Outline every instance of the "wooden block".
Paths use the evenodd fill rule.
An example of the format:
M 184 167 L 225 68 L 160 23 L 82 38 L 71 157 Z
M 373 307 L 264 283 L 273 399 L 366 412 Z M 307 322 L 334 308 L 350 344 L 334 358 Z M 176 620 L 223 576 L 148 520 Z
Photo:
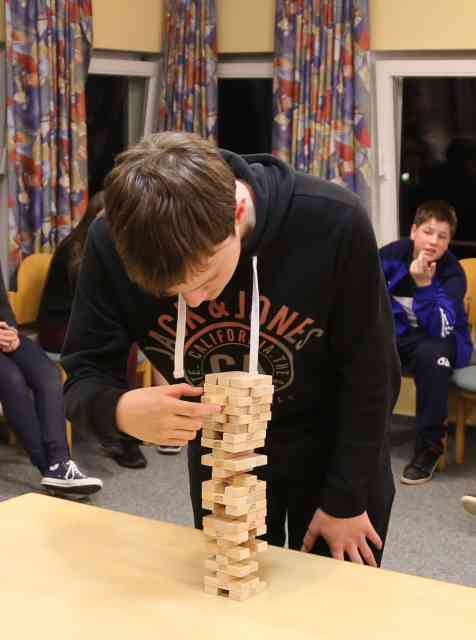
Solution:
M 251 411 L 252 407 L 244 406 L 236 406 L 232 404 L 226 404 L 223 409 L 223 413 L 228 416 L 239 416 L 248 415 Z M 256 413 L 262 413 L 261 409 L 260 411 L 256 411 Z
M 253 455 L 240 458 L 229 459 L 223 460 L 223 464 L 225 469 L 230 470 L 235 472 L 252 470 L 255 467 L 262 466 L 267 463 L 267 456 L 262 454 L 257 455 Z
M 249 527 L 247 522 L 236 519 L 231 519 L 221 518 L 214 515 L 208 515 L 203 518 L 203 524 L 204 528 L 215 530 L 219 533 L 230 534 L 232 535 L 244 532 L 248 532 Z
M 212 478 L 215 479 L 227 479 L 231 478 L 234 474 L 234 472 L 223 468 L 217 468 L 213 467 L 212 470 Z
M 254 451 L 254 449 L 264 447 L 265 443 L 265 439 L 261 439 L 257 440 L 248 440 L 242 443 L 234 444 L 222 441 L 214 441 L 219 443 L 219 448 L 226 452 L 235 453 L 250 451 Z M 209 446 L 208 444 L 203 446 Z
M 253 433 L 257 431 L 265 430 L 266 432 L 267 428 L 267 421 L 262 421 L 254 420 L 254 421 L 250 423 L 247 425 L 248 429 L 248 433 Z
M 241 474 L 234 477 L 231 483 L 231 486 L 236 487 L 250 487 L 255 485 L 258 483 L 258 479 L 256 475 L 252 474 Z
M 231 516 L 239 516 L 246 515 L 255 510 L 263 510 L 266 515 L 266 506 L 267 502 L 265 497 L 264 499 L 249 503 L 244 503 L 237 505 L 225 505 L 225 514 Z
M 205 383 L 203 387 L 204 393 L 204 394 L 219 395 L 223 395 L 227 396 L 229 393 L 229 387 L 221 385 L 215 384 L 212 385 L 210 384 Z
M 267 421 L 271 420 L 271 412 L 269 412 L 265 413 L 256 415 L 253 416 L 254 420 L 258 422 L 263 422 L 263 421 L 267 422 Z
M 211 373 L 205 375 L 204 383 L 207 385 L 217 385 L 218 383 L 218 375 L 220 374 L 211 374 Z
M 248 388 L 244 388 L 228 387 L 227 397 L 229 401 L 233 401 L 238 398 L 251 398 L 251 390 Z
M 228 396 L 226 402 L 228 407 L 244 407 L 249 406 L 253 404 L 253 398 L 249 395 L 242 395 L 240 396 Z M 265 402 L 265 400 L 262 401 Z
M 216 395 L 208 394 L 204 394 L 201 398 L 201 402 L 205 403 L 221 405 L 225 405 L 227 401 L 227 399 L 225 395 L 221 395 L 217 394 Z
M 213 511 L 214 506 L 214 502 L 205 500 L 202 499 L 202 508 L 208 510 Z M 229 514 L 232 515 L 234 514 Z M 239 515 L 241 515 L 240 513 Z
M 222 413 L 216 413 L 212 415 L 214 416 L 209 416 L 204 419 L 204 426 L 214 428 L 215 423 L 216 424 L 222 424 L 226 422 L 227 420 L 227 416 Z
M 274 386 L 272 385 L 258 385 L 251 388 L 251 392 L 250 395 L 254 398 L 255 398 L 263 396 L 268 396 L 272 398 L 274 391 Z
M 203 428 L 202 431 L 202 438 L 209 439 L 223 439 L 223 432 L 218 430 L 207 428 Z
M 229 379 L 229 386 L 237 388 L 251 388 L 263 385 L 271 385 L 272 381 L 272 376 L 260 376 L 262 375 L 254 376 L 246 375 L 244 376 L 239 376 L 233 377 Z
M 243 425 L 248 424 L 254 421 L 258 421 L 258 416 L 255 417 L 248 414 L 236 416 L 227 414 L 229 415 L 226 415 L 227 421 L 228 423 L 238 425 Z
M 269 412 L 270 408 L 269 404 L 255 404 L 247 408 L 249 414 L 254 416 L 264 414 Z M 223 411 L 226 412 L 228 408 L 228 407 L 226 404 Z

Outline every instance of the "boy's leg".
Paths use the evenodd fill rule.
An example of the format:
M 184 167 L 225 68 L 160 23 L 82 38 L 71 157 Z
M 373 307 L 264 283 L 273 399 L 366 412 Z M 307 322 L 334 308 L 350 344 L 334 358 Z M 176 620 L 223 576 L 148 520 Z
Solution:
M 446 423 L 448 412 L 448 392 L 450 380 L 456 355 L 456 346 L 454 337 L 443 338 L 426 338 L 418 343 L 414 352 L 414 375 L 416 390 L 416 421 L 417 431 L 415 447 L 415 453 L 410 463 L 405 469 L 401 479 L 404 484 L 421 484 L 431 479 L 438 460 L 443 451 L 443 440 L 447 430 Z

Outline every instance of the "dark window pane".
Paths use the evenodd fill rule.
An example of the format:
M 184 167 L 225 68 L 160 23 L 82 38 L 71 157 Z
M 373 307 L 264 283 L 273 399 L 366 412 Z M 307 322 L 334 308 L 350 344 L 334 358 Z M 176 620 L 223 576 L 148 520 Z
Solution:
M 476 256 L 476 131 L 476 119 L 474 109 L 476 102 L 476 78 L 424 78 L 405 78 L 403 83 L 400 193 L 399 210 L 401 235 L 407 236 L 417 207 L 426 200 L 441 199 L 447 201 L 455 207 L 458 218 L 458 228 L 451 248 L 459 258 Z
M 103 188 L 104 178 L 111 169 L 116 155 L 127 147 L 127 132 L 124 126 L 127 109 L 127 91 L 128 81 L 127 77 L 103 75 L 89 75 L 86 86 L 87 124 L 88 152 L 88 170 L 89 192 L 90 197 Z
M 218 143 L 220 147 L 241 154 L 264 153 L 271 153 L 272 111 L 272 79 L 218 79 Z

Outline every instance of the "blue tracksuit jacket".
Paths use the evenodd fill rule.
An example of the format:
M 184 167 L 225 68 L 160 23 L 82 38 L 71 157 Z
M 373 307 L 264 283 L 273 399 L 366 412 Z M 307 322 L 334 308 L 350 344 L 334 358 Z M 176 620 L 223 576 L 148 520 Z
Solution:
M 466 367 L 469 362 L 473 348 L 469 333 L 467 319 L 463 302 L 467 287 L 465 274 L 457 259 L 451 252 L 447 251 L 437 262 L 436 269 L 431 285 L 424 287 L 417 287 L 413 299 L 412 309 L 417 319 L 418 327 L 424 331 L 427 336 L 444 338 L 453 334 L 456 340 L 457 352 L 455 368 Z M 391 299 L 392 309 L 397 337 L 401 336 L 411 329 L 410 321 L 402 304 L 394 297 L 393 292 L 398 284 L 409 272 L 409 266 L 413 252 L 413 240 L 403 239 L 384 246 L 380 251 L 381 261 Z

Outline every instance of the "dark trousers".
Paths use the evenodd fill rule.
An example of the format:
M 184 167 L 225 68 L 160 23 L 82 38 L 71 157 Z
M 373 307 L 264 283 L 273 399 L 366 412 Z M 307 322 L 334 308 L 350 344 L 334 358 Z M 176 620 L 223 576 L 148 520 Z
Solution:
M 66 437 L 66 422 L 65 418 L 62 387 L 58 369 L 48 358 L 39 346 L 26 337 L 21 336 L 20 346 L 12 353 L 0 353 L 0 399 L 6 419 L 35 466 L 44 475 L 50 465 L 70 458 Z
M 443 453 L 443 439 L 447 432 L 446 421 L 448 414 L 448 389 L 456 357 L 456 342 L 453 335 L 446 338 L 430 338 L 420 331 L 413 331 L 397 338 L 397 344 L 403 371 L 413 375 L 416 388 L 416 421 L 417 433 L 415 447 L 416 453 L 430 446 L 436 453 Z
M 318 470 L 323 468 L 322 459 L 313 455 L 312 446 L 307 447 L 302 443 L 301 451 L 280 441 L 277 445 L 267 450 L 268 466 L 256 469 L 258 477 L 267 481 L 267 515 L 266 519 L 267 533 L 263 538 L 270 544 L 283 547 L 286 541 L 286 521 L 287 519 L 288 547 L 300 551 L 304 536 L 315 512 L 319 507 L 319 491 L 324 481 L 324 472 Z M 384 449 L 374 482 L 371 485 L 367 511 L 370 520 L 384 543 L 386 537 L 395 490 L 388 448 Z M 211 468 L 201 465 L 201 455 L 210 451 L 202 449 L 198 439 L 188 444 L 188 456 L 191 498 L 196 528 L 202 529 L 201 483 L 211 477 Z M 323 539 L 319 537 L 312 552 L 319 555 L 331 557 L 330 549 Z M 380 566 L 383 550 L 379 551 L 369 542 L 377 562 Z

